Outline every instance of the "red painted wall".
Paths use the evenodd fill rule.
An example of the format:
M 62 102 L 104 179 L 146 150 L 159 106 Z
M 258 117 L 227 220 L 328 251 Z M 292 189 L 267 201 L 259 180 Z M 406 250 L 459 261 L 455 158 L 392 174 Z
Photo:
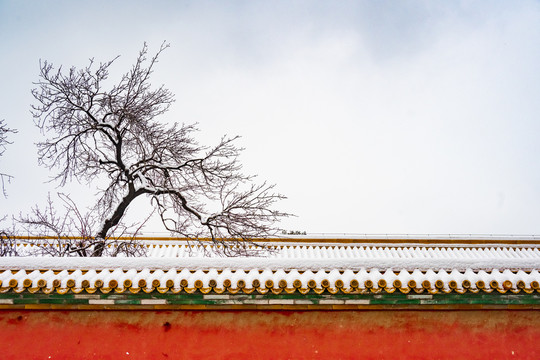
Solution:
M 0 311 L 0 359 L 361 359 L 540 359 L 540 313 L 533 311 L 284 311 L 10 311 Z

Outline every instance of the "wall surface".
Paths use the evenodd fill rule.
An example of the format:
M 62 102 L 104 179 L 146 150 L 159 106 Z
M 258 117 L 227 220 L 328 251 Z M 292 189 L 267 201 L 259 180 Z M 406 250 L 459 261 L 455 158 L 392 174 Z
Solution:
M 540 312 L 531 310 L 443 311 L 422 310 L 418 311 L 401 310 L 337 311 L 151 311 L 144 310 L 126 311 L 109 310 L 99 311 L 76 311 L 2 310 L 0 314 L 0 358 L 5 359 L 330 359 L 540 359 Z

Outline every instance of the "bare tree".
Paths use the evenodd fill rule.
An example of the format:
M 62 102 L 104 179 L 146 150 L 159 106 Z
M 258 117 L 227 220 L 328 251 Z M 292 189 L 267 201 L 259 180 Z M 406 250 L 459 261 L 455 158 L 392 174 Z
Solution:
M 17 241 L 13 235 L 14 234 L 6 229 L 0 229 L 0 257 L 9 256 L 18 256 Z
M 107 179 L 107 186 L 100 190 L 94 210 L 103 221 L 95 235 L 91 255 L 101 256 L 112 228 L 118 225 L 135 199 L 146 196 L 159 215 L 165 228 L 172 233 L 195 240 L 208 239 L 223 244 L 226 254 L 245 253 L 247 243 L 258 238 L 271 236 L 277 233 L 276 222 L 288 214 L 273 209 L 274 203 L 285 197 L 273 191 L 273 185 L 254 183 L 252 176 L 242 174 L 238 157 L 242 149 L 235 145 L 236 137 L 224 137 L 213 147 L 202 146 L 194 137 L 197 131 L 196 126 L 175 123 L 169 126 L 155 119 L 167 111 L 174 101 L 173 94 L 164 87 L 152 88 L 149 81 L 159 57 L 168 46 L 164 43 L 153 57 L 148 57 L 148 47 L 144 45 L 130 71 L 123 75 L 118 83 L 106 89 L 110 68 L 116 59 L 97 65 L 92 58 L 88 66 L 81 69 L 57 70 L 47 61 L 40 63 L 40 79 L 32 93 L 37 102 L 32 108 L 36 124 L 49 138 L 38 144 L 40 163 L 51 169 L 58 169 L 54 178 L 62 185 L 73 179 L 84 182 L 93 182 L 101 178 Z
M 46 205 L 42 207 L 35 206 L 29 215 L 20 215 L 15 224 L 23 227 L 11 233 L 25 233 L 34 238 L 40 238 L 36 241 L 26 240 L 19 236 L 19 243 L 30 243 L 35 246 L 27 246 L 23 252 L 19 251 L 17 255 L 23 255 L 76 256 L 88 256 L 92 254 L 96 240 L 94 235 L 99 224 L 99 219 L 93 211 L 82 212 L 74 201 L 67 194 L 59 193 L 57 195 L 60 202 L 53 202 L 49 193 Z M 148 218 L 144 221 L 127 227 L 121 223 L 112 228 L 107 239 L 107 245 L 103 250 L 103 254 L 113 256 L 121 254 L 125 256 L 138 256 L 146 254 L 146 248 L 135 238 Z
M 17 256 L 17 251 L 16 240 L 14 239 L 13 232 L 5 228 L 0 228 L 0 256 Z M 6 145 L 11 143 L 8 139 L 8 134 L 17 132 L 16 130 L 8 128 L 3 118 L 0 122 L 0 157 L 3 155 L 6 149 Z M 7 197 L 7 194 L 5 186 L 6 182 L 10 182 L 12 176 L 5 173 L 0 172 L 0 179 L 3 197 Z M 0 217 L 0 223 L 3 223 L 7 219 L 7 215 L 5 215 Z
M 8 139 L 8 134 L 17 132 L 16 130 L 8 128 L 4 120 L 0 120 L 0 157 L 3 155 L 6 149 L 6 145 L 12 143 Z M 8 196 L 5 189 L 5 181 L 9 182 L 13 176 L 0 172 L 0 179 L 2 190 L 4 197 Z

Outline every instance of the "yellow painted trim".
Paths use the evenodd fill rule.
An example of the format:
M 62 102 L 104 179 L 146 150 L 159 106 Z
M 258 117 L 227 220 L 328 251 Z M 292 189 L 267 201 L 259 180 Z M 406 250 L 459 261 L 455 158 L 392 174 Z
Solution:
M 187 294 L 194 294 L 198 291 L 202 294 L 209 294 L 213 292 L 220 294 L 232 295 L 240 293 L 247 294 L 257 293 L 263 295 L 269 292 L 276 294 L 282 293 L 284 289 L 278 288 L 255 287 L 249 288 L 187 288 L 172 288 L 163 287 L 140 288 L 135 286 L 127 288 L 90 287 L 86 288 L 70 288 L 64 287 L 52 288 L 48 288 L 0 287 L 0 293 L 7 293 L 11 292 L 19 294 L 25 292 L 50 294 L 55 292 L 61 295 L 70 293 L 77 294 L 86 293 L 93 294 L 99 291 L 104 294 L 112 293 L 117 294 L 130 293 L 135 294 L 142 290 L 146 293 L 158 292 L 162 294 L 171 293 L 177 294 L 183 291 Z M 413 291 L 418 294 L 446 294 L 455 293 L 459 294 L 472 293 L 491 293 L 495 290 L 502 294 L 509 292 L 516 294 L 523 292 L 529 294 L 536 292 L 540 293 L 540 288 L 531 287 L 527 288 L 507 289 L 503 288 L 491 289 L 486 288 L 482 289 L 465 288 L 459 289 L 418 288 L 409 286 L 400 288 L 391 287 L 378 288 L 368 287 L 364 285 L 364 287 L 342 288 L 325 288 L 321 287 L 309 288 L 286 288 L 285 291 L 288 295 L 297 292 L 304 295 L 312 292 L 316 294 L 322 294 L 326 292 L 330 294 L 336 294 L 340 293 L 345 294 L 361 295 L 370 294 L 390 294 L 396 292 L 407 294 Z
M 483 245 L 493 244 L 510 245 L 540 245 L 540 239 L 491 239 L 469 238 L 464 239 L 442 238 L 433 239 L 403 238 L 391 238 L 387 239 L 379 238 L 367 238 L 363 239 L 357 238 L 302 238 L 278 237 L 276 238 L 252 239 L 256 243 L 299 243 L 306 244 L 310 243 L 325 244 L 415 244 L 438 245 L 456 245 L 460 244 Z M 169 241 L 192 242 L 213 242 L 210 238 L 191 239 L 187 238 L 167 237 L 152 237 L 143 236 L 135 238 L 125 237 L 121 237 L 108 240 L 113 240 L 127 241 L 131 240 L 150 241 Z M 22 240 L 80 240 L 84 237 L 63 237 L 41 236 L 14 236 L 11 238 Z M 227 241 L 227 239 L 218 239 L 218 241 Z

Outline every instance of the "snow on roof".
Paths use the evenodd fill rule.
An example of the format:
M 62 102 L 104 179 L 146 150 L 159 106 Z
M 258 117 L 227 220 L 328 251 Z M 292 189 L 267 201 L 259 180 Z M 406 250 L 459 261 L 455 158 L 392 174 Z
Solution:
M 398 243 L 364 243 L 355 239 L 344 239 L 340 242 L 325 242 L 324 238 L 309 242 L 300 242 L 296 239 L 274 240 L 265 244 L 271 251 L 251 257 L 225 257 L 215 253 L 213 244 L 191 244 L 178 240 L 143 240 L 140 245 L 148 249 L 148 257 L 105 257 L 91 258 L 69 257 L 0 257 L 0 291 L 21 291 L 93 292 L 98 289 L 102 292 L 144 291 L 201 292 L 250 292 L 305 291 L 355 292 L 394 291 L 461 292 L 471 291 L 532 292 L 540 289 L 540 242 L 536 239 L 493 239 L 488 243 L 467 238 L 460 242 L 447 239 L 434 244 L 415 243 L 415 239 L 407 239 Z
M 322 270 L 300 272 L 296 270 L 287 271 L 255 270 L 251 271 L 223 269 L 201 270 L 175 269 L 151 271 L 147 269 L 140 271 L 132 270 L 109 269 L 99 271 L 93 270 L 57 271 L 49 270 L 44 272 L 36 270 L 3 271 L 0 275 L 0 292 L 14 291 L 19 293 L 25 291 L 51 293 L 83 292 L 93 293 L 99 290 L 104 293 L 121 293 L 127 291 L 134 293 L 141 291 L 148 293 L 153 291 L 178 293 L 184 291 L 188 293 L 199 291 L 206 293 L 213 291 L 219 294 L 225 292 L 234 294 L 240 292 L 249 293 L 256 291 L 263 294 L 268 292 L 305 293 L 312 291 L 319 293 L 326 291 L 333 293 L 341 292 L 346 293 L 393 292 L 397 290 L 404 292 L 448 293 L 454 291 L 458 293 L 483 291 L 489 293 L 495 291 L 502 293 L 512 293 L 540 291 L 539 279 L 540 275 L 537 270 L 529 272 L 522 271 L 498 270 L 475 272 L 469 269 L 463 272 L 455 270 L 448 272 L 444 270 L 423 272 L 416 270 L 411 272 L 406 270 L 394 271 L 363 270 L 356 272 L 349 270 L 342 272 L 336 270 L 326 271 Z
M 331 243 L 318 242 L 306 243 L 272 241 L 263 244 L 269 251 L 258 251 L 257 256 L 227 257 L 216 252 L 220 246 L 209 243 L 196 244 L 175 240 L 144 240 L 138 245 L 147 249 L 147 257 L 94 257 L 96 258 L 35 256 L 29 257 L 0 257 L 0 269 L 20 269 L 24 268 L 45 269 L 101 269 L 120 268 L 126 270 L 185 268 L 192 270 L 229 269 L 239 269 L 248 270 L 255 269 L 312 271 L 336 269 L 340 271 L 349 270 L 358 271 L 362 269 L 425 271 L 430 270 L 480 270 L 505 269 L 530 271 L 540 268 L 540 244 L 530 243 L 512 245 L 495 243 L 488 244 L 466 243 L 440 244 L 397 244 Z M 39 246 L 51 246 L 49 242 Z

